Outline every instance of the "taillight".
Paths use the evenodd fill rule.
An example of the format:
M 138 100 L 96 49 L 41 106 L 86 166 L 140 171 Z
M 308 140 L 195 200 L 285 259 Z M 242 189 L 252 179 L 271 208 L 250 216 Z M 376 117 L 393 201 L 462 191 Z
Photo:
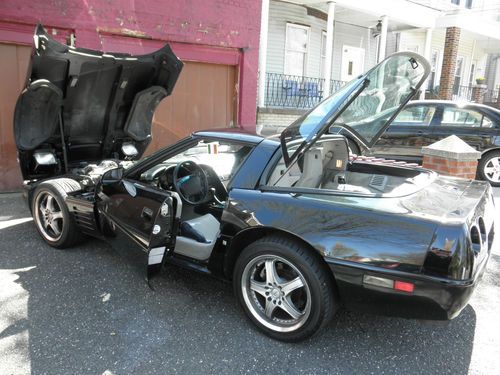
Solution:
M 414 289 L 414 284 L 409 282 L 404 282 L 402 281 L 368 275 L 363 275 L 363 283 L 369 285 L 401 291 L 409 293 L 413 293 Z
M 394 289 L 396 290 L 412 293 L 414 289 L 414 284 L 412 283 L 400 281 L 395 281 L 394 284 Z

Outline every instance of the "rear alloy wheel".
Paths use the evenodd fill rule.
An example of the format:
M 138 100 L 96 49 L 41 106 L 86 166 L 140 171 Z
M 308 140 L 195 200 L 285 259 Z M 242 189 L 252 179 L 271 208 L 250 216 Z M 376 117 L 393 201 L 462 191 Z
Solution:
M 73 245 L 82 240 L 82 235 L 70 214 L 65 201 L 68 192 L 79 190 L 80 186 L 76 181 L 65 178 L 50 180 L 42 183 L 34 190 L 31 209 L 37 230 L 46 243 L 57 248 L 65 248 Z
M 333 314 L 334 309 L 333 290 L 330 276 L 316 257 L 309 253 L 308 249 L 293 241 L 275 236 L 270 236 L 250 244 L 239 257 L 236 264 L 234 274 L 234 288 L 240 302 L 248 316 L 260 329 L 273 338 L 284 341 L 298 341 L 303 340 L 318 332 L 323 325 L 327 323 Z
M 489 182 L 492 186 L 499 187 L 500 185 L 500 151 L 495 151 L 485 154 L 480 161 L 478 166 L 480 177 L 485 180 Z

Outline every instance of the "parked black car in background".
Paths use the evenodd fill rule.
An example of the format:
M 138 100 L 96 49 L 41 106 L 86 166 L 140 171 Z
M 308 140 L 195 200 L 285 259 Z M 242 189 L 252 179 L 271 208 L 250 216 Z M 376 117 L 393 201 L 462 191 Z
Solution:
M 421 148 L 454 134 L 482 153 L 478 168 L 478 177 L 488 181 L 494 186 L 500 186 L 500 110 L 481 104 L 434 100 L 427 100 L 423 101 L 411 101 L 396 118 L 386 131 L 375 144 L 366 154 L 381 157 L 421 163 L 422 159 Z M 351 143 L 351 148 L 357 147 Z M 353 152 L 360 152 L 356 148 Z M 383 118 L 383 112 L 379 115 Z

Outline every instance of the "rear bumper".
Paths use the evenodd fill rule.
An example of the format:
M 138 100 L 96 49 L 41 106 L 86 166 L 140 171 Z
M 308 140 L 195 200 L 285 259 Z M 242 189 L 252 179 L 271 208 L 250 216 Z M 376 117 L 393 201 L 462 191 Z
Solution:
M 489 254 L 476 271 L 473 278 L 466 280 L 453 280 L 442 278 L 412 274 L 344 261 L 326 259 L 334 275 L 341 300 L 345 307 L 351 310 L 406 318 L 432 320 L 447 320 L 455 318 L 467 304 L 485 270 Z M 363 277 L 366 275 L 413 283 L 415 289 L 410 293 L 389 288 L 370 285 L 363 283 Z

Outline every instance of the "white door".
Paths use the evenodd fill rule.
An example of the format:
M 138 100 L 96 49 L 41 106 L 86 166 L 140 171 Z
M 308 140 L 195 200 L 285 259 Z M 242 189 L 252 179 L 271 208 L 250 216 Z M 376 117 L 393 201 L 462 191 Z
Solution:
M 344 45 L 342 54 L 341 75 L 341 81 L 350 81 L 358 76 L 364 72 L 364 65 L 365 49 L 346 45 Z
M 284 68 L 284 73 L 288 75 L 301 76 L 305 76 L 306 70 L 307 53 L 309 38 L 309 27 L 300 25 L 291 24 L 287 24 L 286 29 L 285 55 Z

